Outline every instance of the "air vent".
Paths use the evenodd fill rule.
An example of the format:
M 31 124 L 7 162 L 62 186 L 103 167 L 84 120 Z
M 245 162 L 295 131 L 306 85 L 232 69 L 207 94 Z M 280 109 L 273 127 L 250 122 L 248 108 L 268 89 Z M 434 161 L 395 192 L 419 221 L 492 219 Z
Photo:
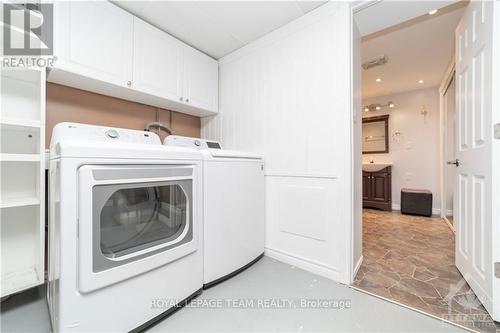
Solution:
M 386 55 L 382 55 L 367 61 L 362 64 L 362 68 L 366 70 L 367 70 L 374 67 L 383 65 L 387 63 L 388 61 L 388 59 Z

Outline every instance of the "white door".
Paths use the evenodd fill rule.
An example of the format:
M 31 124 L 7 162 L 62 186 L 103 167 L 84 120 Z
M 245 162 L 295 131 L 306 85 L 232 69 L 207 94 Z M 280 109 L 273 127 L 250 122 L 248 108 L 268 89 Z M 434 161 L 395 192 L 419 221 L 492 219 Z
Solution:
M 184 50 L 185 70 L 187 80 L 186 84 L 187 104 L 199 108 L 216 112 L 218 108 L 218 62 L 206 55 L 196 50 L 186 46 Z
M 101 1 L 73 2 L 68 1 L 55 3 L 55 54 L 58 58 L 54 66 L 92 78 L 122 86 L 126 86 L 132 78 L 133 16 L 120 8 L 108 2 Z
M 493 1 L 472 1 L 468 6 L 456 31 L 456 93 L 457 99 L 456 144 L 457 158 L 459 162 L 455 177 L 454 206 L 456 233 L 456 265 L 490 314 L 494 317 L 494 309 L 500 301 L 494 294 L 494 273 L 493 242 L 494 236 L 492 189 L 492 147 L 493 143 L 492 122 L 492 65 L 493 23 Z
M 139 90 L 153 95 L 180 102 L 186 97 L 182 95 L 182 54 L 184 45 L 179 41 L 166 33 L 137 18 L 134 18 L 134 39 L 133 86 L 135 90 Z

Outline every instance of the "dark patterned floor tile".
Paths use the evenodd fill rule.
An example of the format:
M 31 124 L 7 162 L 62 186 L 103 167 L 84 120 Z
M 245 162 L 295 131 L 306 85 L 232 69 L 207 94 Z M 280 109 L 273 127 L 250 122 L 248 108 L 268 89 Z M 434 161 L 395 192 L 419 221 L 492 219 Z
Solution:
M 427 310 L 428 308 L 427 304 L 419 297 L 414 294 L 407 291 L 398 287 L 393 287 L 389 289 L 389 291 L 393 299 L 401 303 L 423 310 Z
M 384 287 L 371 282 L 365 279 L 362 279 L 356 286 L 361 288 L 367 291 L 386 298 L 391 298 L 391 296 L 387 288 L 384 288 Z
M 444 221 L 438 218 L 430 218 L 411 216 L 373 210 L 365 210 L 363 214 L 363 250 L 364 260 L 353 284 L 358 287 L 377 295 L 388 298 L 480 332 L 500 332 L 500 324 L 494 322 L 480 303 L 454 264 L 454 235 Z
M 382 288 L 387 288 L 391 287 L 399 282 L 399 276 L 395 275 L 391 276 L 386 272 L 367 272 L 364 277 L 363 280 L 367 281 L 374 285 L 384 287 Z
M 440 297 L 440 295 L 434 287 L 433 285 L 425 282 L 414 279 L 408 279 L 402 279 L 399 284 L 401 288 L 420 297 Z
M 416 268 L 413 274 L 413 278 L 414 278 L 421 281 L 427 282 L 432 279 L 436 278 L 436 276 L 425 267 L 416 267 Z
M 408 260 L 400 259 L 390 259 L 386 260 L 384 259 L 377 261 L 381 264 L 385 266 L 390 270 L 394 272 L 405 274 L 412 276 L 414 271 L 416 268 L 415 266 L 411 264 Z

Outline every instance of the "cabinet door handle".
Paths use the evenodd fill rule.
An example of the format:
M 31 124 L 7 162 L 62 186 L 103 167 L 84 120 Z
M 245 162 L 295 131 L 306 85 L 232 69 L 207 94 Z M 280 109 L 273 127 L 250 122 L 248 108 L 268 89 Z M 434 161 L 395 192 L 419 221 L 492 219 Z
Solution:
M 132 84 L 132 82 L 131 81 L 127 81 L 127 85 L 129 88 Z
M 460 164 L 460 163 L 459 159 L 455 159 L 454 161 L 447 161 L 447 164 L 450 165 L 455 165 L 457 168 Z
M 183 101 L 183 97 L 178 98 L 181 100 L 179 101 Z
M 189 98 L 187 98 L 186 101 L 186 103 L 189 103 Z

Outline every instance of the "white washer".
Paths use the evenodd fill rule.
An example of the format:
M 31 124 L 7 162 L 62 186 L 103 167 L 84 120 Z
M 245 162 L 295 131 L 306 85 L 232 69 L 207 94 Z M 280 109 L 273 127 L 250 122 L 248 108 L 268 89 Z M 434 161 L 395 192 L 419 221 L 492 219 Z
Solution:
M 176 305 L 200 293 L 203 283 L 202 230 L 202 211 L 201 154 L 191 149 L 172 147 L 166 150 L 155 133 L 61 122 L 54 129 L 50 146 L 49 273 L 48 294 L 49 308 L 54 332 L 75 332 L 105 331 L 122 332 L 142 329 L 176 310 Z
M 262 257 L 264 252 L 265 230 L 265 195 L 264 162 L 261 156 L 250 153 L 226 150 L 222 150 L 219 142 L 194 138 L 171 135 L 165 139 L 164 144 L 168 146 L 187 147 L 203 152 L 204 242 L 204 287 L 208 288 L 234 275 L 248 267 Z

